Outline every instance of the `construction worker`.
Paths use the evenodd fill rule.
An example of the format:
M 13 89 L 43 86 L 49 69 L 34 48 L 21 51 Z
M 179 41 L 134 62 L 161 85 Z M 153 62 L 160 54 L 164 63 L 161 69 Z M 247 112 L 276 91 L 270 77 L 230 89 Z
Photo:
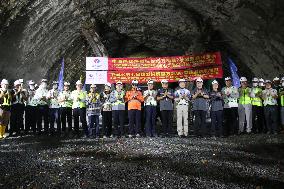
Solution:
M 64 89 L 59 94 L 58 100 L 60 107 L 60 116 L 62 128 L 62 132 L 63 132 L 65 136 L 71 133 L 72 131 L 72 101 L 70 87 L 70 83 L 66 81 L 65 83 L 64 81 Z M 68 126 L 68 132 L 66 129 L 66 120 L 67 118 Z
M 13 132 L 16 132 L 16 136 L 20 134 L 21 134 L 21 128 L 23 128 L 23 122 L 24 108 L 23 104 L 24 105 L 26 98 L 26 94 L 22 89 L 21 84 L 19 80 L 16 80 L 14 83 L 14 87 L 13 91 L 11 111 L 11 122 L 10 135 L 8 136 L 13 136 Z
M 222 137 L 224 136 L 223 131 L 223 108 L 224 100 L 223 102 L 222 92 L 218 90 L 219 86 L 218 82 L 215 79 L 212 83 L 212 92 L 210 92 L 210 97 L 211 111 L 210 116 L 211 114 L 211 135 L 217 137 Z
M 24 99 L 24 103 L 20 104 L 22 111 L 25 112 L 26 103 L 27 97 L 28 96 L 27 91 L 24 86 L 24 79 L 18 79 L 18 82 L 19 80 L 21 86 L 22 92 L 26 98 Z M 23 122 L 20 126 L 20 130 L 23 131 L 25 130 L 24 124 Z M 24 113 L 23 114 L 24 116 Z
M 241 86 L 239 89 L 239 104 L 238 108 L 239 120 L 239 134 L 243 133 L 244 132 L 245 124 L 246 122 L 246 131 L 249 135 L 251 133 L 252 127 L 252 113 L 251 94 L 251 88 L 249 88 L 247 82 L 247 78 L 243 77 L 240 78 Z
M 281 106 L 281 120 L 282 130 L 284 127 L 284 76 L 281 80 L 281 87 L 279 90 L 280 106 Z
M 51 136 L 55 134 L 55 129 L 54 125 L 56 121 L 57 129 L 57 134 L 60 135 L 61 135 L 61 126 L 59 109 L 60 107 L 58 99 L 59 95 L 58 87 L 58 83 L 57 81 L 53 81 L 52 85 L 52 89 L 48 91 L 47 100 L 48 98 L 49 104 L 49 120 Z
M 73 101 L 72 105 L 74 122 L 74 126 L 75 136 L 79 137 L 80 136 L 79 125 L 79 118 L 80 118 L 85 136 L 89 136 L 87 135 L 89 134 L 86 120 L 86 108 L 87 92 L 85 91 L 83 91 L 83 85 L 80 79 L 76 83 L 76 90 L 72 91 L 71 96 L 72 101 Z
M 39 87 L 36 91 L 35 93 L 35 97 L 34 97 L 37 101 L 38 106 L 37 107 L 38 111 L 37 124 L 38 135 L 42 134 L 42 118 L 44 121 L 44 133 L 47 134 L 48 134 L 49 124 L 49 119 L 48 121 L 49 115 L 49 109 L 47 96 L 48 94 L 47 83 L 47 79 L 42 79 Z
M 267 128 L 268 130 L 267 134 L 277 134 L 278 130 L 278 112 L 277 99 L 278 97 L 277 90 L 272 88 L 272 83 L 270 80 L 266 80 L 265 83 L 266 89 L 262 91 L 262 95 L 264 108 L 264 112 L 266 123 Z
M 35 133 L 36 135 L 36 128 L 38 113 L 37 105 L 37 101 L 35 98 L 36 89 L 35 88 L 35 82 L 32 80 L 28 82 L 29 86 L 29 87 L 27 91 L 27 98 L 25 112 L 25 131 L 27 134 L 30 130 L 31 129 L 34 135 Z
M 196 87 L 193 91 L 192 97 L 193 101 L 193 106 L 192 111 L 193 109 L 194 119 L 195 135 L 198 136 L 205 136 L 206 134 L 206 116 L 208 108 L 208 103 L 209 95 L 207 90 L 203 88 L 203 79 L 199 77 L 196 80 Z
M 172 130 L 171 132 L 173 121 L 173 105 L 174 95 L 174 91 L 168 87 L 168 81 L 164 79 L 161 81 L 162 87 L 162 88 L 158 90 L 157 97 L 157 101 L 158 101 L 160 105 L 161 119 L 162 123 L 163 133 L 162 137 L 171 135 Z
M 112 91 L 110 97 L 110 101 L 112 104 L 112 111 L 113 121 L 115 130 L 115 134 L 118 138 L 119 137 L 123 136 L 124 132 L 125 111 L 125 102 L 124 97 L 125 99 L 125 93 L 123 89 L 123 85 L 121 81 L 118 81 L 116 84 L 116 90 Z
M 106 83 L 104 87 L 105 87 L 103 92 L 100 94 L 100 98 L 102 103 L 102 115 L 103 133 L 103 138 L 110 137 L 112 133 L 112 105 L 110 101 L 111 88 L 111 84 L 110 83 Z
M 155 137 L 156 135 L 156 124 L 157 106 L 157 99 L 156 101 L 157 96 L 157 92 L 154 88 L 154 81 L 150 79 L 147 83 L 148 89 L 144 91 L 143 96 L 144 97 L 145 113 L 146 120 L 145 127 L 145 132 L 147 137 Z
M 1 81 L 0 96 L 0 139 L 6 138 L 5 137 L 6 127 L 8 126 L 10 118 L 11 113 L 11 109 L 12 93 L 8 88 L 9 87 L 9 83 L 8 80 L 4 79 Z
M 129 91 L 127 91 L 125 98 L 128 103 L 128 109 L 129 127 L 129 138 L 131 138 L 133 136 L 140 137 L 141 129 L 141 104 L 143 103 L 144 99 L 142 95 L 141 91 L 138 91 L 138 82 L 137 80 L 133 80 L 132 83 L 132 89 Z M 134 126 L 135 123 L 135 128 Z
M 238 128 L 238 101 L 239 95 L 238 88 L 232 85 L 232 80 L 230 77 L 226 77 L 225 80 L 225 84 L 226 86 L 222 89 L 222 93 L 224 101 L 224 111 L 223 109 L 224 115 L 224 123 L 223 132 L 224 136 L 227 136 L 237 134 Z
M 186 80 L 184 79 L 180 79 L 179 82 L 179 90 L 178 88 L 175 92 L 175 99 L 177 106 L 177 130 L 179 137 L 187 137 L 188 135 L 188 112 L 189 108 L 190 92 L 189 90 L 185 88 L 186 84 Z
M 87 97 L 87 108 L 88 126 L 88 133 L 87 137 L 94 136 L 95 138 L 99 138 L 99 128 L 100 130 L 99 121 L 99 117 L 101 113 L 101 106 L 100 95 L 97 91 L 96 92 L 97 88 L 95 84 L 92 84 L 90 87 L 90 91 Z M 94 126 L 95 124 L 95 132 L 93 132 Z
M 258 78 L 253 78 L 252 83 L 252 87 L 250 97 L 251 95 L 252 111 L 252 132 L 255 133 L 260 133 L 264 131 L 264 113 L 262 99 L 262 90 L 259 86 L 259 82 Z

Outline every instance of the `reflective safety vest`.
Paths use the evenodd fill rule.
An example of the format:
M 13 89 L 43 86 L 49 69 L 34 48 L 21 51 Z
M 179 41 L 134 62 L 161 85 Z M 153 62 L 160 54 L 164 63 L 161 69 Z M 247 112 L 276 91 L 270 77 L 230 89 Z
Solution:
M 284 107 L 284 95 L 282 95 L 281 98 L 281 106 Z
M 261 95 L 262 93 L 262 89 L 257 87 L 258 88 L 252 88 L 252 93 L 254 93 L 254 95 L 256 96 L 251 98 L 251 102 L 253 106 L 263 106 L 262 99 L 258 96 L 256 95 Z
M 12 98 L 11 93 L 8 91 L 4 92 L 7 93 L 8 92 L 9 93 L 8 96 L 3 97 L 3 101 L 1 102 L 1 106 L 11 106 L 12 102 L 11 104 Z
M 59 103 L 61 108 L 62 107 L 72 108 L 73 102 L 71 98 L 71 92 L 69 91 L 63 91 L 59 94 L 59 98 L 61 99 L 65 99 L 64 101 Z
M 116 106 L 122 104 L 124 105 L 125 104 L 124 100 L 125 92 L 123 91 L 120 92 L 114 91 L 116 99 L 118 99 L 113 103 L 111 104 L 114 106 Z
M 280 96 L 280 104 L 283 108 L 284 106 L 284 94 L 280 94 L 283 93 L 284 93 L 284 88 L 280 88 L 279 92 Z
M 243 104 L 243 105 L 247 104 L 251 104 L 251 99 L 250 95 L 251 89 L 248 87 L 245 89 L 240 88 L 239 91 L 240 89 L 239 93 L 240 97 L 239 95 L 239 104 Z
M 76 90 L 74 92 L 73 90 L 71 97 L 72 95 L 73 103 L 72 107 L 73 109 L 78 108 L 86 108 L 87 92 L 85 91 L 80 91 L 80 92 Z

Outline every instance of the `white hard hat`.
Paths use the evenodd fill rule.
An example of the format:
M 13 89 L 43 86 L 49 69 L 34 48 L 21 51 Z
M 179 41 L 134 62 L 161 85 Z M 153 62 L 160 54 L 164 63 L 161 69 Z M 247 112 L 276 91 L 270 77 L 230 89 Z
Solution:
M 179 79 L 179 83 L 182 82 L 186 82 L 186 80 L 184 79 Z
M 93 84 L 89 87 L 94 88 L 96 88 L 96 86 L 97 85 Z
M 41 82 L 47 82 L 47 79 L 42 79 Z
M 281 81 L 284 82 L 284 77 L 282 77 Z
M 70 86 L 70 83 L 66 81 L 65 83 L 64 81 L 64 86 Z
M 241 77 L 240 80 L 240 82 L 247 82 L 247 78 L 245 77 Z
M 79 79 L 76 83 L 76 85 L 82 85 L 81 79 L 80 81 Z
M 168 80 L 164 79 L 160 82 L 163 84 L 164 83 L 168 83 Z
M 14 86 L 20 85 L 21 84 L 19 80 L 15 80 L 17 81 L 14 81 Z
M 9 83 L 7 79 L 2 79 L 1 84 L 9 85 Z
M 254 78 L 253 77 L 252 82 L 259 82 L 259 79 L 258 78 Z
M 110 87 L 111 87 L 111 83 L 108 82 L 104 85 Z
M 264 79 L 262 78 L 260 78 L 259 81 L 260 83 L 264 83 Z
M 226 76 L 225 81 L 231 80 L 231 77 L 227 77 Z
M 24 79 L 19 79 L 19 81 L 21 84 L 24 83 Z
M 132 84 L 137 85 L 138 84 L 138 80 L 134 80 L 133 79 Z
M 212 86 L 214 84 L 218 84 L 218 82 L 219 81 L 215 80 L 212 82 Z
M 120 85 L 124 84 L 120 81 L 118 81 L 117 80 L 116 85 L 120 84 Z
M 281 80 L 277 77 L 276 77 L 272 80 L 274 81 L 278 81 Z
M 155 82 L 151 79 L 149 80 L 148 80 L 147 84 L 153 84 Z
M 203 79 L 200 77 L 199 76 L 196 80 L 196 82 L 203 82 Z
M 53 81 L 52 85 L 53 83 L 53 85 L 58 84 L 60 83 L 57 81 Z
M 30 80 L 28 84 L 30 85 L 34 85 L 36 83 L 32 80 Z
M 272 83 L 271 80 L 265 80 L 265 83 Z

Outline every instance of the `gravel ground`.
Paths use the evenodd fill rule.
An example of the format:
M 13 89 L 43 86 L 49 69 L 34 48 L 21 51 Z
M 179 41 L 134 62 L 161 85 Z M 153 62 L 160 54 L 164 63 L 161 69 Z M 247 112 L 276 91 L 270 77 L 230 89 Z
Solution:
M 0 169 L 0 188 L 101 188 L 226 188 L 284 189 L 284 183 L 284 135 L 271 136 L 265 135 L 243 135 L 226 138 L 180 138 L 174 137 L 170 138 L 104 139 L 73 139 L 50 137 L 38 137 L 28 136 L 20 138 L 9 138 L 0 142 Z

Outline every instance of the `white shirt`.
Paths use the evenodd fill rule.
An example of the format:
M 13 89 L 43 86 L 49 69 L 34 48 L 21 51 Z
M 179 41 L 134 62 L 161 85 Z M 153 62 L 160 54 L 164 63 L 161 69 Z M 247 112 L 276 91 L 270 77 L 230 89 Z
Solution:
M 47 105 L 47 101 L 42 100 L 43 97 L 47 97 L 48 93 L 48 90 L 46 88 L 42 88 L 41 86 L 36 90 L 35 95 L 35 97 L 34 98 L 38 100 L 38 105 Z
M 144 103 L 146 107 L 148 105 L 151 106 L 157 106 L 156 95 L 157 97 L 157 91 L 155 90 L 146 90 L 145 92 L 144 90 L 143 96 L 144 98 L 148 96 Z M 149 96 L 147 95 L 151 95 Z
M 222 90 L 222 94 L 224 98 L 224 108 L 227 108 L 238 107 L 238 102 L 239 94 L 238 89 L 234 86 L 230 86 L 232 87 L 224 87 Z M 228 96 L 227 94 L 228 92 Z
M 58 100 L 59 92 L 57 89 L 51 89 L 53 90 L 49 90 L 48 93 L 47 98 L 51 100 L 50 101 L 49 108 L 58 108 L 60 107 L 59 104 Z

